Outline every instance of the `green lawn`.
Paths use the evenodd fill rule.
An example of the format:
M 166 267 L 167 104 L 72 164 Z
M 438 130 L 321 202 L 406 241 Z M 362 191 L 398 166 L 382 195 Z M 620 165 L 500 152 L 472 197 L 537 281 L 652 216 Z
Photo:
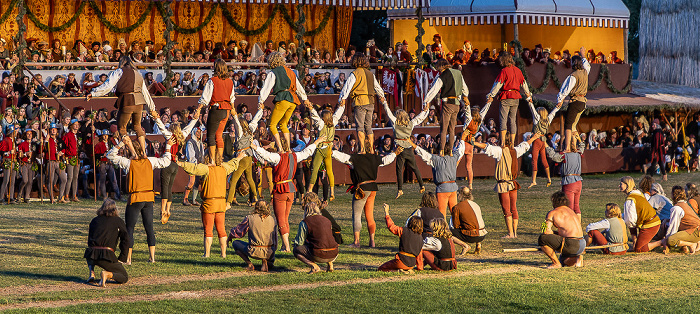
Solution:
M 395 223 L 403 222 L 419 203 L 418 185 L 406 185 L 402 199 L 394 200 L 396 185 L 381 185 L 374 213 L 377 220 L 377 248 L 350 249 L 342 245 L 335 272 L 307 275 L 305 266 L 288 253 L 278 253 L 276 272 L 265 274 L 244 272 L 242 260 L 229 250 L 227 259 L 221 259 L 216 241 L 209 259 L 202 258 L 202 227 L 198 208 L 174 205 L 170 222 L 166 225 L 156 224 L 157 264 L 148 264 L 144 232 L 140 222 L 136 227 L 133 265 L 127 267 L 131 282 L 102 289 L 82 284 L 88 274 L 83 255 L 87 234 L 87 226 L 99 204 L 86 201 L 76 204 L 50 206 L 39 204 L 0 206 L 0 310 L 15 306 L 66 306 L 58 309 L 67 312 L 92 312 L 106 308 L 139 312 L 193 311 L 214 312 L 252 311 L 277 309 L 298 312 L 314 309 L 322 312 L 417 311 L 461 312 L 472 311 L 506 312 L 537 311 L 573 312 L 594 311 L 615 312 L 641 310 L 660 311 L 672 306 L 683 312 L 695 312 L 689 297 L 697 295 L 700 258 L 676 253 L 666 256 L 658 253 L 636 254 L 621 257 L 587 254 L 585 269 L 543 270 L 549 259 L 538 253 L 503 254 L 501 249 L 534 246 L 544 214 L 551 208 L 549 196 L 559 188 L 557 177 L 552 187 L 546 188 L 541 177 L 540 185 L 532 189 L 522 189 L 519 194 L 520 227 L 518 239 L 502 240 L 505 229 L 492 178 L 475 180 L 475 201 L 481 205 L 488 232 L 481 256 L 471 255 L 459 260 L 458 271 L 445 274 L 424 271 L 415 276 L 376 272 L 376 267 L 393 257 L 399 240 L 386 229 L 381 209 L 381 203 L 389 203 Z M 624 195 L 617 191 L 617 181 L 622 174 L 585 176 L 581 205 L 584 224 L 602 219 L 605 203 L 624 201 Z M 351 242 L 350 196 L 339 186 L 337 198 L 328 208 L 342 226 L 345 242 Z M 699 181 L 700 174 L 673 174 L 663 185 L 667 192 L 673 185 Z M 233 227 L 251 210 L 241 205 L 227 212 L 227 228 Z M 293 237 L 302 214 L 300 206 L 295 206 L 289 218 Z M 99 302 L 121 300 L 126 302 L 108 305 L 100 304 L 86 305 L 81 302 Z M 362 235 L 362 244 L 367 245 L 366 228 Z M 159 219 L 159 201 L 154 216 Z M 35 311 L 57 311 L 36 307 Z M 188 293 L 201 293 L 196 298 Z M 522 177 L 523 186 L 529 179 Z M 642 175 L 631 174 L 638 180 Z

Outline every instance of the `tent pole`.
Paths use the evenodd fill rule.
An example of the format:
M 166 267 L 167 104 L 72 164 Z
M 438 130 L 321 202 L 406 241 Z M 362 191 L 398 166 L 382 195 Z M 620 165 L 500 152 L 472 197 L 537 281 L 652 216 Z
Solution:
M 626 28 L 624 30 L 624 62 L 631 63 L 629 60 L 628 43 L 629 30 L 630 29 Z
M 519 29 L 517 21 L 514 21 L 513 28 L 514 26 L 514 40 L 519 41 Z

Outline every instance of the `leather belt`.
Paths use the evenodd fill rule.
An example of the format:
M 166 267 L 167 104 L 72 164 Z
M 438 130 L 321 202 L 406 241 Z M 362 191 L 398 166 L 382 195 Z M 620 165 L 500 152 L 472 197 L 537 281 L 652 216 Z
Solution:
M 102 247 L 98 246 L 94 246 L 89 248 L 96 249 L 102 249 L 109 250 L 113 252 L 116 251 L 113 248 L 109 247 Z
M 456 183 L 456 181 L 452 180 L 454 181 L 450 181 L 440 182 L 437 184 L 440 185 L 448 183 Z
M 278 184 L 283 184 L 288 183 L 293 181 L 293 179 L 290 179 L 286 180 L 274 183 L 277 185 Z
M 453 258 L 447 258 L 443 259 L 440 259 L 440 261 L 454 261 L 457 259 Z
M 416 256 L 412 254 L 401 251 L 402 252 L 397 253 L 405 256 L 406 256 L 415 258 Z
M 252 245 L 252 247 L 261 247 L 266 248 L 273 247 L 273 245 Z

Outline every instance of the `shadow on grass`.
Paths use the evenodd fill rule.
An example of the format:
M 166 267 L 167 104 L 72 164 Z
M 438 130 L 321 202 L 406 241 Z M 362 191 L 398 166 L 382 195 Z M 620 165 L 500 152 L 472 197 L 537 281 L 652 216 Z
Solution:
M 467 262 L 476 263 L 503 264 L 501 265 L 511 265 L 528 266 L 539 267 L 545 264 L 549 261 L 546 256 L 542 253 L 543 261 L 527 260 L 510 258 L 506 259 L 502 258 L 487 258 L 489 257 L 469 259 Z
M 85 278 L 74 276 L 65 275 L 45 274 L 34 273 L 21 271 L 14 271 L 10 270 L 8 271 L 0 271 L 0 275 L 4 276 L 17 277 L 28 279 L 38 279 L 56 281 L 62 281 L 80 283 L 85 283 Z

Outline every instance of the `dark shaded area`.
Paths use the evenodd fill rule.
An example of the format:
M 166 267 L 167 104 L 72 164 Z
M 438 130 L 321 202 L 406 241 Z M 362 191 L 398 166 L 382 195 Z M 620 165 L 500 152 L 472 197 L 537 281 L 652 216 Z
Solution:
M 368 10 L 366 11 L 355 11 L 353 14 L 353 22 L 351 31 L 350 44 L 358 48 L 358 51 L 364 51 L 367 41 L 371 39 L 375 39 L 376 46 L 383 50 L 388 47 L 393 46 L 390 42 L 390 31 L 387 25 L 388 22 L 386 10 Z
M 642 0 L 623 0 L 623 3 L 626 5 L 630 12 L 629 28 L 628 43 L 628 49 L 629 57 L 630 61 L 635 63 L 639 61 L 639 34 L 640 16 L 640 12 Z

